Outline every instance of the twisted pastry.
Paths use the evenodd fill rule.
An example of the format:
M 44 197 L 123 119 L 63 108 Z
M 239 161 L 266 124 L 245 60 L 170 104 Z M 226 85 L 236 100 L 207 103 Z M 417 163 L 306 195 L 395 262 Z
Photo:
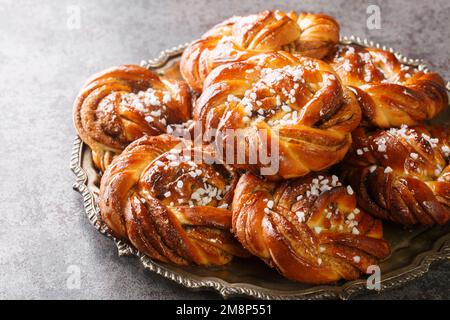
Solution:
M 233 231 L 245 248 L 279 271 L 283 276 L 296 281 L 315 284 L 335 282 L 341 279 L 352 280 L 358 278 L 361 273 L 366 273 L 368 266 L 377 264 L 379 259 L 385 258 L 389 253 L 389 246 L 382 238 L 382 224 L 356 207 L 356 200 L 351 188 L 342 186 L 337 177 L 317 174 L 283 182 L 278 184 L 261 179 L 249 173 L 241 177 L 236 188 L 233 203 Z
M 283 50 L 299 53 L 309 57 L 320 58 L 325 57 L 339 41 L 339 25 L 333 18 L 323 14 L 302 13 L 298 15 L 294 12 L 287 13 L 280 11 L 265 11 L 260 13 L 243 17 L 235 16 L 217 25 L 188 47 L 183 54 L 181 61 L 181 72 L 184 78 L 195 91 L 201 92 L 204 79 L 215 67 L 225 63 L 242 61 L 256 53 Z
M 398 127 L 403 124 L 410 125 L 416 125 L 423 121 L 434 117 L 448 105 L 448 98 L 443 80 L 437 73 L 426 73 L 402 64 L 398 60 L 395 55 L 390 52 L 374 48 L 365 48 L 354 45 L 341 46 L 329 62 L 341 78 L 343 83 L 351 88 L 357 96 L 362 108 L 363 117 L 368 124 L 381 128 Z
M 170 131 L 167 125 L 184 122 L 190 118 L 191 106 L 189 90 L 184 82 L 160 78 L 157 74 L 145 68 L 135 65 L 123 65 L 105 70 L 92 76 L 83 87 L 75 101 L 74 108 L 74 123 L 80 137 L 91 149 L 95 166 L 103 172 L 114 156 L 119 153 L 131 142 L 145 135 L 156 135 Z
M 282 51 L 256 55 L 244 62 L 232 63 L 218 67 L 206 78 L 204 91 L 195 104 L 193 113 L 194 119 L 200 121 L 205 129 L 216 130 L 214 137 L 219 144 L 228 147 L 235 143 L 228 133 L 231 128 L 245 138 L 238 142 L 237 156 L 244 154 L 247 159 L 255 153 L 254 146 L 259 147 L 259 153 L 267 154 L 272 162 L 278 161 L 279 170 L 270 174 L 261 173 L 274 179 L 300 177 L 312 171 L 320 171 L 340 161 L 345 155 L 351 144 L 351 132 L 359 124 L 361 116 L 357 100 L 351 91 L 343 87 L 331 67 L 320 60 L 293 55 Z M 241 165 L 236 159 L 233 165 L 237 168 L 252 170 L 259 173 L 260 169 L 268 166 L 258 157 L 257 162 L 245 161 Z M 276 150 L 274 146 L 278 147 L 278 154 L 273 154 Z
M 103 219 L 116 237 L 129 241 L 139 250 L 154 259 L 179 265 L 200 265 L 205 266 L 226 264 L 235 256 L 246 256 L 246 253 L 230 233 L 231 225 L 231 212 L 228 208 L 233 196 L 233 190 L 237 180 L 236 175 L 226 167 L 217 163 L 209 164 L 205 161 L 193 162 L 199 155 L 205 159 L 210 155 L 200 148 L 191 148 L 187 141 L 167 135 L 162 135 L 157 137 L 145 136 L 129 145 L 120 156 L 115 158 L 102 177 L 100 191 L 100 211 Z
M 420 126 L 411 128 L 403 126 L 399 129 L 380 130 L 373 133 L 362 127 L 353 132 L 354 144 L 343 165 L 343 177 L 350 183 L 357 193 L 359 205 L 372 215 L 404 225 L 431 225 L 435 223 L 444 224 L 450 219 L 450 131 L 448 127 L 427 127 Z

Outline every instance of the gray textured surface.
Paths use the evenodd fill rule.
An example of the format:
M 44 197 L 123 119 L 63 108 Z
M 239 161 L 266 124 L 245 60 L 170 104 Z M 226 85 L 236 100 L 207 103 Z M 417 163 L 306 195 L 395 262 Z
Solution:
M 0 6 L 0 73 L 3 77 L 0 87 L 0 143 L 2 152 L 0 162 L 0 298 L 86 298 L 163 299 L 218 298 L 216 294 L 205 292 L 191 292 L 156 275 L 145 272 L 135 259 L 119 258 L 112 242 L 98 234 L 89 224 L 83 213 L 81 197 L 71 189 L 73 176 L 68 167 L 74 131 L 71 118 L 71 105 L 78 90 L 87 76 L 100 69 L 122 63 L 137 63 L 144 58 L 154 57 L 163 49 L 188 41 L 199 35 L 215 23 L 233 14 L 246 14 L 268 8 L 323 11 L 335 16 L 341 22 L 343 34 L 354 34 L 387 44 L 412 57 L 425 59 L 448 80 L 450 76 L 450 32 L 447 21 L 450 14 L 449 0 L 430 1 L 285 1 L 279 5 L 271 1 L 75 1 L 3 1 Z M 450 298 L 450 262 L 437 263 L 426 276 L 402 288 L 362 298 L 416 298 Z M 382 29 L 370 31 L 366 27 L 366 8 L 369 3 L 380 3 Z M 81 289 L 70 290 L 67 286 L 67 268 L 71 265 L 79 266 L 81 273 Z M 67 27 L 69 5 L 78 5 L 81 10 L 81 29 L 72 30 Z

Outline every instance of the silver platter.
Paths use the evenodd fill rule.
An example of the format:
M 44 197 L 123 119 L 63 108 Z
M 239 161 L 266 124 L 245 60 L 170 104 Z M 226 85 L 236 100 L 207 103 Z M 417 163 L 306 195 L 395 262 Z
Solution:
M 210 268 L 179 267 L 161 263 L 152 260 L 128 244 L 113 237 L 100 217 L 97 204 L 98 188 L 100 178 L 93 166 L 90 150 L 77 135 L 74 142 L 70 166 L 76 177 L 76 181 L 72 187 L 83 196 L 85 212 L 91 224 L 102 234 L 113 240 L 117 246 L 119 255 L 135 256 L 140 260 L 144 268 L 161 275 L 191 289 L 211 289 L 217 291 L 225 298 L 244 296 L 262 299 L 311 299 L 334 298 L 347 299 L 355 295 L 366 291 L 366 279 L 362 278 L 354 281 L 339 283 L 335 285 L 326 285 L 314 286 L 292 282 L 280 276 L 275 270 L 271 269 L 257 259 L 238 259 L 227 266 Z M 391 243 L 392 253 L 387 259 L 380 263 L 381 273 L 381 291 L 400 286 L 425 274 L 433 261 L 450 258 L 450 225 L 416 229 L 412 231 L 385 223 L 385 237 Z M 158 58 L 140 62 L 143 66 L 163 74 L 171 73 L 176 74 L 178 61 L 187 44 L 161 52 Z M 341 38 L 341 44 L 356 44 L 368 47 L 374 47 L 393 52 L 401 62 L 424 71 L 428 71 L 426 64 L 421 60 L 410 59 L 384 46 L 354 36 Z M 448 111 L 438 118 L 438 122 L 450 123 L 450 116 Z M 450 91 L 450 81 L 446 89 Z

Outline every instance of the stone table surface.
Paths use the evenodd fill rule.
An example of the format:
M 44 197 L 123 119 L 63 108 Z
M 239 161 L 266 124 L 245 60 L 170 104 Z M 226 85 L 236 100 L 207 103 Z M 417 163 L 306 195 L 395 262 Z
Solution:
M 72 103 L 81 85 L 89 75 L 103 68 L 124 63 L 139 63 L 141 59 L 155 57 L 162 50 L 194 39 L 216 23 L 234 14 L 246 14 L 268 9 L 322 11 L 334 16 L 341 23 L 343 35 L 353 34 L 386 44 L 413 58 L 424 58 L 434 69 L 450 80 L 450 30 L 447 22 L 450 15 L 450 4 L 449 0 L 429 1 L 408 0 L 390 1 L 280 1 L 242 0 L 228 1 L 194 0 L 172 1 L 41 1 L 3 0 L 0 5 L 0 73 L 3 77 L 0 86 L 0 142 L 2 154 L 0 160 L 0 299 L 189 299 L 220 298 L 217 294 L 210 292 L 192 292 L 157 275 L 144 271 L 136 259 L 118 257 L 114 244 L 93 229 L 85 216 L 80 195 L 71 189 L 74 178 L 68 167 L 75 130 L 71 120 Z M 377 299 L 432 299 L 450 298 L 450 262 L 435 263 L 427 275 L 403 287 L 373 295 L 363 295 L 358 298 Z M 366 11 L 369 4 L 377 4 L 381 10 L 381 29 L 369 30 L 366 23 L 368 15 Z M 79 285 L 70 277 L 79 271 L 81 279 Z

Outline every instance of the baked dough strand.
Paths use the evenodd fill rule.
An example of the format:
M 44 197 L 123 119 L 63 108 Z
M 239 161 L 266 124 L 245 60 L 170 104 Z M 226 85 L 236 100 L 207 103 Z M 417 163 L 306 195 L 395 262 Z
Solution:
M 135 248 L 152 258 L 161 261 L 179 265 L 199 265 L 203 266 L 222 265 L 231 261 L 234 256 L 244 257 L 248 255 L 230 233 L 232 215 L 228 207 L 231 203 L 236 179 L 234 172 L 219 164 L 196 163 L 193 159 L 197 151 L 204 156 L 210 154 L 201 148 L 191 148 L 189 142 L 167 135 L 161 135 L 156 137 L 145 136 L 129 145 L 120 155 L 115 158 L 102 177 L 100 191 L 100 211 L 103 219 L 115 236 L 123 240 L 131 242 Z
M 191 104 L 188 86 L 184 82 L 161 78 L 155 73 L 145 68 L 135 65 L 123 65 L 105 70 L 92 76 L 83 87 L 74 103 L 74 123 L 80 137 L 91 149 L 95 166 L 101 171 L 105 170 L 114 156 L 118 154 L 131 142 L 145 135 L 156 135 L 167 132 L 167 125 L 182 123 L 191 118 Z
M 228 130 L 233 130 L 246 138 L 237 149 L 236 156 L 243 152 L 247 157 L 252 153 L 252 146 L 258 146 L 260 152 L 271 155 L 271 144 L 278 144 L 279 155 L 273 154 L 272 161 L 279 161 L 279 168 L 276 172 L 266 175 L 274 179 L 285 178 L 293 178 L 306 175 L 311 171 L 320 171 L 342 160 L 351 144 L 351 131 L 357 127 L 361 118 L 361 111 L 355 96 L 351 91 L 342 86 L 338 77 L 329 65 L 320 60 L 294 55 L 282 51 L 256 55 L 244 62 L 237 62 L 218 67 L 206 78 L 204 91 L 195 104 L 193 113 L 194 119 L 202 123 L 204 130 L 216 130 L 215 137 L 225 147 L 230 145 Z M 259 159 L 257 163 L 246 161 L 243 165 L 235 161 L 234 167 L 253 171 L 259 174 L 264 165 Z
M 241 177 L 236 188 L 233 204 L 233 231 L 244 247 L 276 269 L 284 276 L 290 279 L 306 283 L 319 284 L 335 282 L 341 279 L 352 280 L 367 272 L 368 266 L 375 265 L 389 254 L 389 246 L 382 238 L 382 226 L 380 221 L 374 219 L 356 207 L 356 200 L 352 190 L 342 185 L 336 176 L 318 174 L 279 183 L 269 182 L 248 173 Z
M 353 186 L 358 197 L 359 205 L 372 215 L 407 226 L 420 225 L 444 224 L 450 220 L 450 131 L 448 127 L 434 126 L 421 126 L 411 127 L 403 126 L 399 129 L 393 128 L 386 130 L 370 131 L 366 128 L 360 127 L 353 133 L 354 143 L 342 166 L 342 177 Z
M 225 63 L 243 61 L 255 54 L 270 51 L 286 50 L 290 52 L 302 54 L 309 57 L 322 58 L 328 54 L 339 41 L 339 25 L 332 17 L 322 14 L 301 13 L 298 15 L 294 12 L 286 13 L 282 11 L 264 11 L 260 13 L 242 17 L 238 16 L 233 17 L 215 26 L 198 40 L 193 42 L 184 52 L 181 61 L 181 72 L 184 78 L 194 91 L 201 92 L 205 78 L 214 68 Z
M 443 110 L 448 107 L 448 98 L 444 80 L 436 73 L 419 71 L 400 62 L 393 53 L 375 48 L 365 48 L 355 45 L 346 45 L 339 48 L 334 56 L 329 59 L 330 64 L 341 78 L 343 83 L 355 93 L 361 105 L 364 121 L 366 125 L 383 128 L 396 127 L 403 125 L 416 125 L 425 120 L 432 119 Z

